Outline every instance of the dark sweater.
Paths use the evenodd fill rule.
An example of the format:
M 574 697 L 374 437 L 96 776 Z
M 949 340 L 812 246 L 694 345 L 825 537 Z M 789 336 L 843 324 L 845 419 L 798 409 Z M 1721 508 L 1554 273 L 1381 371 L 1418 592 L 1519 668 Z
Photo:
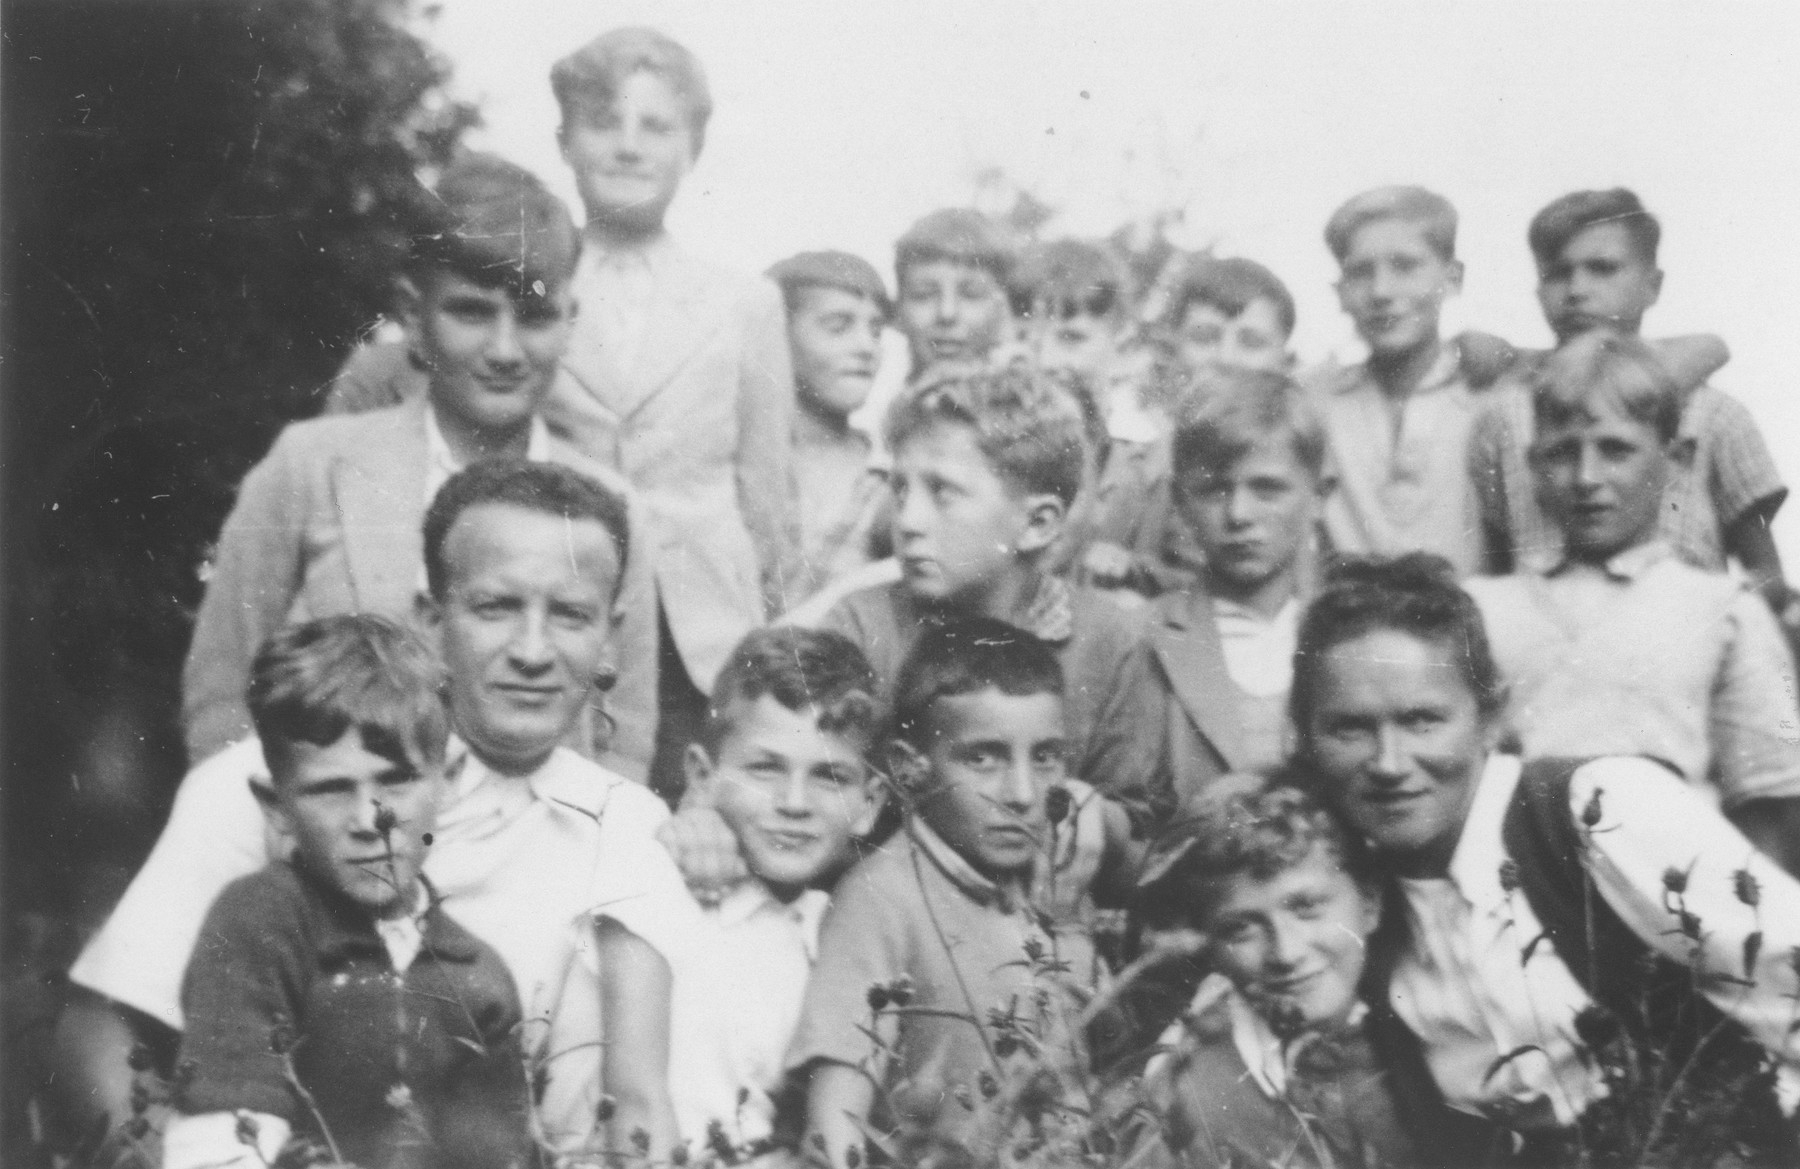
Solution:
M 529 1092 L 520 1056 L 521 1005 L 510 973 L 495 952 L 452 920 L 434 901 L 422 920 L 422 948 L 405 973 L 397 975 L 368 911 L 284 861 L 228 885 L 207 917 L 184 980 L 182 1002 L 187 1024 L 180 1055 L 195 1069 L 179 1104 L 189 1114 L 243 1109 L 282 1117 L 301 1135 L 322 1141 L 320 1117 L 345 1158 L 367 1169 L 490 1169 L 531 1163 L 528 1129 Z M 313 1096 L 318 1115 L 307 1105 L 295 1082 Z

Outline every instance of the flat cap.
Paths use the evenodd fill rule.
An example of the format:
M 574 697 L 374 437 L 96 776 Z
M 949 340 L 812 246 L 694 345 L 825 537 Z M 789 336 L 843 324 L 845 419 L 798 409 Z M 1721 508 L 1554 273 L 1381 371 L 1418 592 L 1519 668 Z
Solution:
M 780 261 L 768 269 L 767 275 L 779 285 L 785 295 L 791 297 L 796 289 L 808 286 L 820 286 L 839 289 L 868 296 L 886 312 L 891 311 L 891 302 L 883 281 L 875 268 L 862 258 L 842 251 L 826 250 L 803 252 Z

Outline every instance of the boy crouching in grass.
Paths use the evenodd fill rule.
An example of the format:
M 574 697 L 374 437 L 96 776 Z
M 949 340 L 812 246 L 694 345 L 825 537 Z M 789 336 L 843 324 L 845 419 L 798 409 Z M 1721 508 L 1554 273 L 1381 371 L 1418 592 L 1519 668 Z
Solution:
M 830 886 L 855 859 L 853 843 L 872 829 L 881 804 L 882 783 L 867 760 L 879 726 L 873 672 L 859 650 L 841 635 L 788 628 L 753 631 L 731 654 L 716 684 L 702 740 L 689 747 L 685 762 L 690 794 L 716 811 L 735 837 L 751 877 L 701 913 L 697 944 L 674 962 L 670 1080 L 681 1136 L 693 1147 L 727 1145 L 747 1155 L 772 1138 L 785 1053 L 797 1027 Z
M 333 1161 L 377 1169 L 450 1166 L 483 1169 L 532 1163 L 532 1149 L 518 1035 L 522 1007 L 511 975 L 497 953 L 450 918 L 420 871 L 447 782 L 444 775 L 448 719 L 440 698 L 441 669 L 414 635 L 386 618 L 354 614 L 287 627 L 269 639 L 254 660 L 248 702 L 272 780 L 255 790 L 275 831 L 293 842 L 293 854 L 227 886 L 205 921 L 184 981 L 182 1064 L 191 1068 L 165 1139 L 164 1169 L 271 1164 L 292 1135 L 329 1149 Z
M 1157 844 L 1141 880 L 1136 912 L 1148 935 L 1193 930 L 1201 941 L 1201 969 L 1208 970 L 1185 1015 L 1161 1037 L 1166 1051 L 1149 1064 L 1146 1087 L 1162 1124 L 1158 1135 L 1167 1155 L 1146 1162 L 1221 1169 L 1237 1165 L 1325 1166 L 1351 1164 L 1402 1166 L 1417 1163 L 1390 1084 L 1361 1025 L 1366 1011 L 1357 995 L 1367 944 L 1381 916 L 1376 884 L 1357 866 L 1354 846 L 1329 813 L 1303 791 L 1250 774 L 1224 778 Z
M 980 1117 L 972 1101 L 991 1098 L 1024 1029 L 1044 1045 L 1046 1059 L 1080 1061 L 1084 1055 L 1037 1023 L 1074 1000 L 1066 992 L 1095 983 L 1098 963 L 1088 935 L 1058 929 L 1038 905 L 1069 892 L 1048 887 L 1058 880 L 1080 881 L 1060 864 L 1070 811 L 1092 799 L 1091 789 L 1067 778 L 1062 670 L 1053 651 L 1038 638 L 997 620 L 967 616 L 922 633 L 899 676 L 890 776 L 907 812 L 904 831 L 842 878 L 824 923 L 818 958 L 787 1064 L 808 1083 L 807 1157 L 844 1169 L 866 1163 L 865 1134 L 890 1131 L 901 1146 L 978 1151 Z

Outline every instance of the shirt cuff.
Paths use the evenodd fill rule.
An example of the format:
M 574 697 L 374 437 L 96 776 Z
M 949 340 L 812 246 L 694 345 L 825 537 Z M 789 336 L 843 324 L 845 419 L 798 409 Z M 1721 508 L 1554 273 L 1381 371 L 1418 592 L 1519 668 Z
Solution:
M 261 1169 L 274 1163 L 288 1139 L 291 1129 L 287 1120 L 264 1113 L 241 1110 L 236 1112 L 214 1112 L 195 1115 L 177 1115 L 170 1120 L 163 1135 L 163 1169 Z

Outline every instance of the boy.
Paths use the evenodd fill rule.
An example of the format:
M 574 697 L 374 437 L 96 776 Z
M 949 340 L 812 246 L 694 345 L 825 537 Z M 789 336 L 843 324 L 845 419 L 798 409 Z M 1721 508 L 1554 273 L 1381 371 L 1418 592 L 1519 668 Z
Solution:
M 734 652 L 719 676 L 704 739 L 690 747 L 686 760 L 690 795 L 716 810 L 737 840 L 751 877 L 703 912 L 696 942 L 674 965 L 670 1078 L 681 1135 L 698 1149 L 720 1138 L 741 1149 L 772 1137 L 784 1056 L 797 1026 L 829 889 L 854 859 L 853 843 L 872 829 L 881 803 L 882 784 L 868 762 L 879 724 L 873 674 L 857 648 L 836 634 L 792 629 L 754 631 Z
M 659 518 L 655 569 L 659 655 L 656 754 L 651 765 L 652 787 L 669 798 L 680 790 L 683 754 L 705 720 L 706 696 L 724 659 L 744 634 L 786 609 L 798 578 L 799 534 L 792 453 L 794 387 L 779 298 L 771 283 L 723 270 L 686 252 L 664 229 L 664 216 L 703 149 L 713 103 L 704 71 L 691 51 L 653 28 L 621 28 L 606 32 L 553 66 L 551 80 L 561 115 L 558 140 L 586 209 L 585 250 L 572 284 L 583 309 L 545 408 L 547 419 L 589 457 L 622 470 Z
M 1694 784 L 1711 784 L 1740 828 L 1771 855 L 1791 861 L 1800 854 L 1800 840 L 1787 825 L 1800 797 L 1800 737 L 1794 725 L 1794 666 L 1769 610 L 1727 576 L 1691 567 L 1675 555 L 1661 533 L 1664 488 L 1693 459 L 1694 438 L 1681 432 L 1681 393 L 1644 342 L 1601 328 L 1572 339 L 1544 362 L 1533 380 L 1534 438 L 1531 456 L 1540 504 L 1561 530 L 1562 559 L 1545 568 L 1469 583 L 1485 618 L 1501 673 L 1511 691 L 1508 716 L 1528 758 L 1637 754 L 1659 758 Z
M 424 582 L 420 522 L 436 490 L 455 472 L 480 460 L 515 457 L 560 462 L 617 488 L 623 481 L 550 434 L 538 411 L 569 340 L 574 307 L 570 286 L 581 244 L 566 208 L 531 174 L 496 157 L 472 154 L 444 172 L 431 203 L 437 218 L 414 237 L 406 270 L 397 283 L 409 351 L 423 368 L 424 393 L 386 410 L 293 423 L 246 478 L 223 532 L 183 673 L 183 703 L 189 755 L 196 762 L 244 736 L 249 727 L 243 696 L 251 659 L 264 639 L 290 620 L 354 611 L 407 617 Z M 647 605 L 651 586 L 649 557 L 639 557 L 621 598 L 627 616 L 615 645 L 610 739 L 600 735 L 601 759 L 631 776 L 642 777 L 649 761 L 655 718 L 655 625 Z
M 1010 320 L 1006 289 L 1016 250 L 1000 226 L 977 211 L 952 207 L 929 213 L 910 227 L 896 243 L 897 326 L 907 338 L 911 357 L 910 379 L 918 379 L 932 364 L 978 364 L 986 362 L 1005 337 Z
M 1109 414 L 1113 411 L 1112 391 L 1118 387 L 1118 360 L 1130 319 L 1131 291 L 1129 276 L 1120 260 L 1103 244 L 1064 239 L 1030 247 L 1023 252 L 1009 279 L 1007 293 L 1014 317 L 1025 325 L 1029 352 L 1040 367 L 1069 373 L 1084 380 Z
M 1047 796 L 1064 781 L 1063 679 L 1054 652 L 1032 635 L 992 619 L 969 616 L 922 634 L 900 677 L 890 775 L 907 810 L 905 833 L 852 870 L 839 884 L 822 930 L 819 956 L 787 1065 L 807 1080 L 808 1147 L 837 1169 L 853 1169 L 862 1159 L 864 1125 L 903 1126 L 905 1136 L 951 1143 L 971 1140 L 972 1112 L 956 1101 L 979 1091 L 981 1074 L 1001 1071 L 994 1051 L 1006 1051 L 989 1013 L 1013 1008 L 1030 1015 L 1041 990 L 1051 1011 L 1071 1009 L 1062 983 L 1093 985 L 1096 958 L 1084 934 L 1044 929 L 1031 901 L 1033 868 L 1057 828 L 1047 813 Z M 878 1009 L 870 1036 L 872 987 L 912 987 L 899 1012 Z M 1066 973 L 1034 971 L 1033 953 L 1050 956 Z
M 1337 1159 L 1386 1165 L 1416 1164 L 1396 1096 L 1362 1027 L 1367 1011 L 1358 997 L 1367 942 L 1380 919 L 1379 886 L 1338 821 L 1311 794 L 1252 774 L 1230 777 L 1195 805 L 1158 847 L 1140 885 L 1134 913 L 1148 931 L 1197 931 L 1205 940 L 1201 961 L 1212 973 L 1201 982 L 1185 1014 L 1160 1039 L 1165 1050 L 1146 1069 L 1147 1086 L 1163 1121 L 1159 1137 L 1184 1165 L 1221 1167 L 1236 1164 L 1331 1165 Z
M 1178 390 L 1217 368 L 1286 372 L 1294 361 L 1288 343 L 1295 324 L 1295 304 L 1284 284 L 1268 269 L 1252 260 L 1198 255 L 1187 263 L 1173 282 L 1155 331 L 1174 366 L 1160 372 Z M 1155 420 L 1147 441 L 1114 457 L 1117 464 L 1102 487 L 1097 541 L 1085 553 L 1083 566 L 1087 581 L 1101 588 L 1127 588 L 1151 597 L 1192 584 L 1205 560 L 1175 510 L 1170 488 L 1168 428 L 1179 402 L 1145 403 Z
M 884 554 L 877 530 L 885 497 L 885 475 L 871 465 L 872 443 L 867 435 L 851 425 L 851 416 L 866 403 L 880 368 L 882 332 L 894 311 L 878 272 L 862 258 L 838 251 L 802 253 L 777 263 L 767 273 L 781 289 L 787 312 L 787 332 L 794 365 L 797 405 L 794 436 L 804 578 L 788 591 L 796 598 L 809 598 L 828 582 Z
M 1136 622 L 1108 599 L 1045 572 L 1043 561 L 1059 534 L 1083 476 L 1085 450 L 1082 414 L 1071 392 L 1049 375 L 1016 365 L 1005 369 L 949 373 L 904 392 L 888 413 L 886 441 L 893 457 L 894 539 L 902 579 L 852 593 L 825 615 L 824 626 L 845 634 L 862 649 L 874 667 L 885 701 L 891 697 L 900 662 L 923 631 L 959 616 L 980 615 L 1004 620 L 1053 644 L 1070 684 L 1066 700 L 1071 770 L 1099 786 L 1112 775 L 1097 732 L 1115 698 L 1118 673 L 1135 637 Z M 1132 738 L 1121 720 L 1120 748 Z M 1109 793 L 1133 800 L 1132 794 L 1108 786 Z
M 1769 526 L 1787 493 L 1757 426 L 1738 401 L 1702 383 L 1726 360 L 1723 345 L 1711 337 L 1659 341 L 1654 348 L 1686 394 L 1680 430 L 1694 441 L 1694 458 L 1673 480 L 1661 521 L 1663 535 L 1681 558 L 1710 571 L 1723 571 L 1729 558 L 1736 558 L 1779 615 L 1790 598 Z M 1622 189 L 1575 192 L 1555 200 L 1534 217 L 1527 237 L 1539 272 L 1538 300 L 1560 345 L 1598 326 L 1638 336 L 1644 315 L 1659 298 L 1664 273 L 1656 266 L 1661 227 L 1633 192 Z M 1513 572 L 1557 555 L 1558 528 L 1536 503 L 1527 453 L 1532 441 L 1529 377 L 1504 385 L 1484 411 L 1471 453 L 1471 472 L 1482 501 L 1482 520 L 1496 566 Z
M 1465 576 L 1481 567 L 1481 551 L 1473 494 L 1466 470 L 1468 440 L 1477 404 L 1459 361 L 1458 348 L 1440 337 L 1439 316 L 1445 301 L 1460 290 L 1463 268 L 1455 253 L 1456 211 L 1444 197 L 1416 186 L 1393 186 L 1363 192 L 1336 209 L 1325 229 L 1325 239 L 1340 268 L 1338 299 L 1370 351 L 1366 362 L 1328 374 L 1317 388 L 1339 486 L 1323 513 L 1325 528 L 1335 552 L 1354 554 L 1392 554 L 1421 549 L 1443 555 Z
M 453 920 L 420 870 L 447 784 L 444 771 L 448 720 L 439 692 L 442 675 L 431 654 L 407 630 L 381 617 L 345 615 L 288 627 L 267 641 L 253 665 L 248 704 L 269 766 L 269 780 L 254 787 L 274 832 L 293 842 L 294 853 L 228 885 L 208 914 L 181 989 L 186 1022 L 180 1058 L 195 1070 L 175 1101 L 182 1111 L 165 1132 L 164 1169 L 270 1163 L 292 1134 L 331 1148 L 334 1158 L 370 1167 L 454 1165 L 492 1169 L 526 1162 L 530 1149 L 518 1032 L 522 1006 L 500 955 Z
M 1284 375 L 1263 371 L 1217 372 L 1188 405 L 1173 434 L 1173 493 L 1177 512 L 1205 556 L 1201 579 L 1193 586 L 1153 601 L 1142 640 L 1134 647 L 1120 684 L 1124 706 L 1142 711 L 1158 730 L 1136 744 L 1143 780 L 1126 779 L 1125 788 L 1153 791 L 1160 806 L 1184 806 L 1226 772 L 1274 767 L 1287 756 L 1286 706 L 1299 613 L 1311 588 L 1307 578 L 1319 512 L 1331 489 L 1322 426 L 1300 388 Z

